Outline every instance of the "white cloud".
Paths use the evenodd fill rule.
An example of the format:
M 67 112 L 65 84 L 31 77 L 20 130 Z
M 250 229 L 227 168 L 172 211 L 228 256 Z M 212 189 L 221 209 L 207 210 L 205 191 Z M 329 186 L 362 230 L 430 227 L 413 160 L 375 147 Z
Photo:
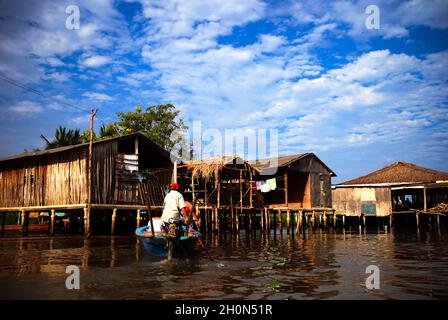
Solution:
M 9 107 L 8 110 L 15 113 L 19 114 L 26 115 L 34 114 L 43 112 L 43 109 L 41 105 L 35 102 L 31 101 L 28 101 L 24 100 L 26 101 L 21 101 Z
M 100 67 L 104 65 L 109 64 L 111 61 L 111 57 L 107 56 L 94 55 L 85 59 L 81 62 L 81 64 L 87 67 L 91 67 L 93 68 Z
M 114 98 L 108 95 L 103 93 L 91 92 L 87 92 L 83 94 L 83 96 L 94 100 L 103 101 L 113 101 L 114 99 Z

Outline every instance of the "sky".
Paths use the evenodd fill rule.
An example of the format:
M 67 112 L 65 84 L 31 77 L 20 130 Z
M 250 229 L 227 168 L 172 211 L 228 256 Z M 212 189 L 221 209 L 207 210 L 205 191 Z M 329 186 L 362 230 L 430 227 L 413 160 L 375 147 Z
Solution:
M 279 155 L 313 152 L 338 175 L 332 182 L 341 182 L 367 173 L 396 161 L 406 161 L 448 172 L 448 1 L 319 1 L 206 0 L 120 1 L 46 1 L 0 0 L 0 77 L 12 79 L 19 87 L 0 78 L 0 157 L 44 147 L 40 134 L 51 138 L 58 125 L 85 130 L 89 125 L 89 109 L 99 108 L 96 126 L 116 120 L 116 112 L 132 111 L 135 107 L 171 103 L 175 105 L 188 125 L 200 120 L 202 128 L 221 131 L 243 128 L 277 130 Z M 365 21 L 373 16 L 365 8 L 375 4 L 379 10 L 379 28 L 368 28 Z M 79 8 L 79 29 L 73 29 L 72 11 L 66 11 L 71 4 Z

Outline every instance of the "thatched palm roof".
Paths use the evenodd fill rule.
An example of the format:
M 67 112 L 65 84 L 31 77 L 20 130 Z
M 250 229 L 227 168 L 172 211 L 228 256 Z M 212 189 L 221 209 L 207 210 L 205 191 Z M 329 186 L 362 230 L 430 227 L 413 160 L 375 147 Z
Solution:
M 412 163 L 402 162 L 396 162 L 392 164 L 375 171 L 366 175 L 344 182 L 338 185 L 354 185 L 383 184 L 406 183 L 427 183 L 439 181 L 448 180 L 448 173 L 426 168 Z
M 248 170 L 259 171 L 252 167 L 249 162 L 237 156 L 219 156 L 217 157 L 209 158 L 201 160 L 193 160 L 189 161 L 184 165 L 178 167 L 186 167 L 192 172 L 195 177 L 199 177 L 204 178 L 208 180 L 213 177 L 217 178 L 220 171 L 225 167 L 229 167 L 238 165 L 243 166 Z

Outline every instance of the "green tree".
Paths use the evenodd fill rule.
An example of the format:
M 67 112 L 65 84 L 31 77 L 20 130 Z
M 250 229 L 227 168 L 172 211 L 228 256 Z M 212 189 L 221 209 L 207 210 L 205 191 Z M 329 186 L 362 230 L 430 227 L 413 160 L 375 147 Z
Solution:
M 141 132 L 154 142 L 168 149 L 172 148 L 175 143 L 169 139 L 174 130 L 185 130 L 188 128 L 185 124 L 183 120 L 179 115 L 180 111 L 176 110 L 175 105 L 170 104 L 150 106 L 143 110 L 141 106 L 136 107 L 134 112 L 129 112 L 125 113 L 121 112 L 117 113 L 119 120 L 113 123 L 119 133 L 124 135 L 137 132 Z
M 115 123 L 111 123 L 106 125 L 104 124 L 101 125 L 99 131 L 99 139 L 103 139 L 112 138 L 120 135 L 120 133 Z
M 46 138 L 42 133 L 41 138 L 45 141 L 46 145 L 45 149 L 50 149 L 59 147 L 64 146 L 79 144 L 83 142 L 83 140 L 79 129 L 68 129 L 62 126 L 60 126 L 56 129 L 54 139 L 50 141 L 50 140 Z

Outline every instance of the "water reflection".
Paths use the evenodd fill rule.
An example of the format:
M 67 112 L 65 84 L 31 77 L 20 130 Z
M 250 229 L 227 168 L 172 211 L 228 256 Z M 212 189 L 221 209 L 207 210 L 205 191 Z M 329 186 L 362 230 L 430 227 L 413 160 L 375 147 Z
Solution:
M 336 233 L 317 229 L 303 234 L 269 233 L 252 232 L 236 234 L 222 233 L 210 235 L 205 239 L 214 260 L 210 261 L 204 253 L 193 259 L 169 261 L 149 254 L 135 237 L 92 237 L 89 241 L 80 236 L 35 237 L 25 238 L 3 238 L 0 242 L 0 298 L 89 299 L 123 298 L 142 299 L 184 299 L 364 299 L 448 298 L 448 250 L 446 233 L 436 232 L 411 233 L 407 232 L 389 233 L 382 231 L 375 233 L 353 231 Z M 66 265 L 76 265 L 81 267 L 81 290 L 71 291 L 65 289 Z M 365 289 L 366 267 L 373 264 L 381 269 L 381 290 L 372 290 Z

